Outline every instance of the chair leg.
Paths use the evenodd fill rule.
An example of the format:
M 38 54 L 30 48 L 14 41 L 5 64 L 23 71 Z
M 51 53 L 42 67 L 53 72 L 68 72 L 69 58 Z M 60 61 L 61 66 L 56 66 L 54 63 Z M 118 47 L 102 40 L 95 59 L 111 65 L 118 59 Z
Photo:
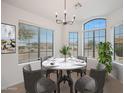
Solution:
M 56 90 L 53 92 L 56 93 Z
M 76 89 L 75 88 L 75 93 L 78 93 Z
M 80 76 L 82 77 L 82 72 L 80 72 Z
M 79 76 L 79 73 L 77 71 L 77 76 Z
M 60 86 L 58 82 L 58 84 L 57 93 L 60 93 Z
M 83 73 L 86 75 L 86 72 Z

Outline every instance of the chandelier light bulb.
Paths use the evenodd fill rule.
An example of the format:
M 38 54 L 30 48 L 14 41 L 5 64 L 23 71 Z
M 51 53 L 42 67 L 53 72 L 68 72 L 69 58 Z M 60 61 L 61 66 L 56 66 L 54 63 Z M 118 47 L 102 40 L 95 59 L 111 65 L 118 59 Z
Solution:
M 68 13 L 66 12 L 68 11 L 64 10 L 64 14 Z
M 58 14 L 56 11 L 56 16 L 57 18 Z
M 57 15 L 58 15 L 57 11 L 56 14 Z

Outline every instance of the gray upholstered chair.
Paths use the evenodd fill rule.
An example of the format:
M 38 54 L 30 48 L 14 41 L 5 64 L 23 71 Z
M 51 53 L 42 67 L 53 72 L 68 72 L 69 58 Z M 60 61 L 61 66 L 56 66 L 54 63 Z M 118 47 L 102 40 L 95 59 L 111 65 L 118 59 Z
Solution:
M 55 82 L 50 79 L 48 79 L 44 77 L 43 77 L 37 81 L 36 88 L 36 93 L 54 93 L 52 92 L 56 93 L 56 84 L 54 83 Z
M 24 82 L 26 93 L 35 93 L 35 90 L 34 85 L 36 84 L 37 80 L 39 80 L 41 77 L 41 70 L 36 70 L 32 71 L 31 68 L 31 66 L 29 65 L 25 65 L 23 68 L 23 72 Z
M 91 77 L 87 75 L 86 75 L 82 77 L 76 81 L 75 86 L 75 93 L 79 92 L 82 93 L 95 93 L 96 89 L 96 87 L 95 80 Z
M 90 74 L 91 77 L 94 78 L 94 79 L 96 83 L 96 92 L 94 93 L 103 93 L 103 89 L 105 81 L 106 73 L 105 69 L 101 70 L 91 69 Z
M 90 92 L 86 91 L 84 92 L 84 90 L 90 90 L 86 88 L 86 89 L 83 87 L 88 86 L 90 85 L 89 84 L 91 85 L 94 86 L 94 85 L 91 84 L 93 84 L 93 81 L 91 83 L 91 80 L 86 79 L 89 78 L 89 77 L 85 76 L 84 75 L 81 79 L 77 80 L 77 82 L 75 84 L 75 89 L 76 93 L 78 92 L 76 91 L 82 92 L 80 93 L 103 93 L 103 89 L 105 81 L 106 73 L 105 69 L 100 70 L 92 69 L 91 69 L 90 73 L 90 77 L 92 77 L 92 80 L 93 78 L 95 82 L 95 88 L 95 92 L 88 91 Z M 86 82 L 90 82 L 88 83 Z M 87 87 L 89 88 L 91 87 Z
M 82 77 L 83 73 L 86 75 L 87 61 L 87 57 L 80 56 L 76 57 L 81 60 L 84 60 L 86 62 L 86 66 L 80 69 L 76 69 L 71 71 L 73 72 L 77 72 L 77 76 L 79 72 L 81 77 Z
M 42 68 L 39 70 L 33 70 L 35 71 L 31 70 L 31 66 L 29 65 L 27 65 L 23 67 L 24 82 L 26 91 L 26 93 L 50 93 L 54 92 L 55 93 L 56 91 L 56 83 L 55 85 L 54 81 L 51 80 L 46 78 L 46 70 Z

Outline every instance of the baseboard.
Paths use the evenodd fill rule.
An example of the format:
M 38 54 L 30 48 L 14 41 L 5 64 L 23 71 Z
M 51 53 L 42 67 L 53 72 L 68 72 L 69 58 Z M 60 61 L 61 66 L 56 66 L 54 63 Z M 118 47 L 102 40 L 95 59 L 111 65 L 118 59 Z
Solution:
M 6 90 L 10 87 L 18 84 L 23 82 L 25 81 L 18 81 L 20 82 L 16 82 L 5 86 L 1 86 L 1 90 Z

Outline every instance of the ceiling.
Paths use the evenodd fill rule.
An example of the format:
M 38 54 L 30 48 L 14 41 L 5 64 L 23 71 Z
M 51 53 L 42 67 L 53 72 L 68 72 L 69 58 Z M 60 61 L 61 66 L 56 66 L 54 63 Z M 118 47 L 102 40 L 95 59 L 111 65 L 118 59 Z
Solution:
M 104 16 L 118 9 L 123 7 L 123 0 L 78 0 L 82 5 L 82 7 L 75 9 L 74 4 L 78 1 L 76 0 L 67 0 L 67 11 L 68 15 L 67 15 L 69 20 L 71 20 L 73 16 L 73 14 L 76 15 L 76 21 L 80 21 L 84 20 L 88 18 L 103 16 Z M 25 10 L 40 16 L 45 17 L 49 19 L 55 20 L 55 13 L 58 12 L 58 14 L 60 17 L 61 19 L 63 16 L 64 0 L 2 0 L 2 2 L 4 2 L 14 6 Z

